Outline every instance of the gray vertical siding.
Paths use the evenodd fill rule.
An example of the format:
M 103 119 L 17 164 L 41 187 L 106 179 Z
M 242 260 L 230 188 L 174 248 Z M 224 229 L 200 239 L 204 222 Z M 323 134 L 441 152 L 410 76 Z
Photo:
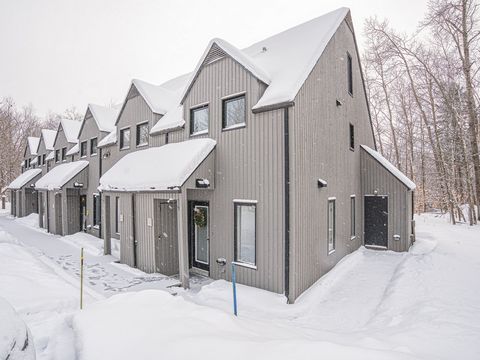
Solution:
M 410 226 L 409 209 L 411 201 L 407 201 L 410 193 L 403 183 L 402 183 L 364 150 L 362 148 L 361 154 L 362 188 L 363 195 L 373 195 L 376 189 L 379 195 L 384 195 L 388 196 L 388 249 L 395 251 L 407 251 L 410 245 L 410 232 L 407 228 Z M 394 235 L 400 235 L 400 240 L 394 240 Z M 363 200 L 362 202 L 362 210 L 363 208 Z
M 217 141 L 215 160 L 215 191 L 207 192 L 196 191 L 188 192 L 188 200 L 205 200 L 210 202 L 210 277 L 216 279 L 231 278 L 230 267 L 225 268 L 216 263 L 216 258 L 225 258 L 230 264 L 234 255 L 234 224 L 233 199 L 257 200 L 257 270 L 238 266 L 237 280 L 241 283 L 262 288 L 280 293 L 284 291 L 283 195 L 283 109 L 253 115 L 251 109 L 265 90 L 265 86 L 231 58 L 227 57 L 203 67 L 184 102 L 184 118 L 186 122 L 185 130 L 172 132 L 169 136 L 169 142 L 178 142 L 189 138 L 190 109 L 198 104 L 209 103 L 209 132 L 207 136 Z M 246 92 L 246 127 L 229 131 L 222 131 L 222 98 L 241 92 Z M 200 199 L 195 197 L 201 193 Z
M 353 35 L 345 20 L 327 46 L 324 52 L 297 95 L 290 120 L 290 229 L 290 301 L 294 301 L 297 297 L 337 263 L 342 258 L 359 247 L 363 241 L 361 231 L 361 211 L 360 156 L 359 143 L 374 147 L 374 141 L 361 76 Z M 334 253 L 328 255 L 327 239 L 327 203 L 329 197 L 336 197 L 336 248 Z M 351 240 L 350 234 L 350 195 L 356 195 L 356 227 L 357 239 Z M 353 62 L 353 97 L 347 93 L 347 51 L 351 54 Z M 355 126 L 355 151 L 349 150 L 349 122 Z M 328 184 L 326 188 L 317 188 L 317 182 L 319 178 L 326 180 Z M 336 99 L 342 101 L 342 106 L 336 106 Z

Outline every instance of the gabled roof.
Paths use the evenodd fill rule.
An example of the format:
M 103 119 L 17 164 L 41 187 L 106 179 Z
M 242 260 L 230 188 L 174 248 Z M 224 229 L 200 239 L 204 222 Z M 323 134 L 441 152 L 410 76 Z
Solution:
M 54 151 L 50 151 L 47 155 L 45 159 L 46 161 L 53 160 L 54 158 Z
M 11 182 L 8 186 L 9 189 L 14 189 L 14 190 L 22 188 L 24 186 L 29 182 L 42 173 L 41 169 L 35 168 L 37 169 L 31 169 L 26 171 L 19 175 L 16 179 Z
M 407 187 L 409 190 L 413 190 L 416 188 L 416 184 L 411 180 L 396 167 L 378 152 L 365 145 L 361 145 L 362 150 L 363 149 L 371 156 L 376 160 L 388 171 Z
M 168 89 L 162 86 L 154 85 L 138 79 L 132 79 L 132 85 L 134 85 L 140 94 L 145 100 L 148 106 L 149 106 L 153 113 L 160 114 L 164 114 L 175 105 L 175 103 L 177 100 L 177 94 L 171 90 Z
M 69 181 L 75 176 L 88 166 L 88 161 L 81 160 L 76 162 L 65 163 L 57 166 L 52 169 L 42 177 L 35 183 L 35 188 L 43 190 L 55 190 L 60 189 Z
M 61 119 L 59 125 L 58 129 L 62 128 L 68 143 L 77 143 L 78 141 L 78 137 L 79 133 L 82 123 L 82 121 L 73 120 L 69 119 Z M 58 137 L 58 130 L 57 133 L 56 137 Z M 56 138 L 55 141 L 56 143 Z
M 160 134 L 171 130 L 180 128 L 184 126 L 185 122 L 183 118 L 183 106 L 177 106 L 168 112 L 154 125 L 150 131 L 150 134 L 153 135 Z
M 78 135 L 79 136 L 84 126 L 85 122 L 87 118 L 87 114 L 90 113 L 92 116 L 99 130 L 103 132 L 112 132 L 115 128 L 115 124 L 118 114 L 119 110 L 118 106 L 112 108 L 94 104 L 88 104 L 86 114 L 82 122 L 79 130 Z
M 196 78 L 207 56 L 214 45 L 231 57 L 268 86 L 264 93 L 253 109 L 267 108 L 274 105 L 292 102 L 338 28 L 349 12 L 349 8 L 341 8 L 258 42 L 242 50 L 236 48 L 232 45 L 220 39 L 214 39 L 210 42 L 200 60 L 182 96 L 182 102 Z
M 38 137 L 28 137 L 27 140 L 27 145 L 32 156 L 37 155 L 38 148 L 40 140 L 40 138 Z
M 215 147 L 216 143 L 213 139 L 203 138 L 168 144 L 160 147 L 154 147 L 128 154 L 122 158 L 100 178 L 100 185 L 98 189 L 102 191 L 108 190 L 119 191 L 161 191 L 170 190 L 181 187 L 184 183 L 202 162 L 212 151 Z M 159 171 L 159 168 L 168 169 L 167 171 Z
M 46 151 L 55 149 L 54 148 L 54 143 L 56 138 L 57 130 L 43 129 L 41 131 L 41 141 L 43 140 L 45 147 Z

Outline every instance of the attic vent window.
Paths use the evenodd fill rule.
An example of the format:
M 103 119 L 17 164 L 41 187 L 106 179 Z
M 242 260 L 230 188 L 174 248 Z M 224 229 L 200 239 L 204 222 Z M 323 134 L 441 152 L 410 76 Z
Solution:
M 204 61 L 205 65 L 212 63 L 226 56 L 227 54 L 219 47 L 215 44 L 213 44 L 209 52 Z

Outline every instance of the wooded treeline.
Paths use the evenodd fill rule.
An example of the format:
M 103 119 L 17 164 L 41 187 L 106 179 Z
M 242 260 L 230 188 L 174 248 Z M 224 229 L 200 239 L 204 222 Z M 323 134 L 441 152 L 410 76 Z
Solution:
M 0 190 L 4 188 L 19 175 L 27 141 L 27 137 L 32 136 L 40 136 L 41 129 L 57 129 L 60 118 L 80 119 L 81 116 L 74 107 L 67 109 L 64 113 L 60 114 L 51 112 L 42 120 L 36 115 L 32 105 L 19 108 L 11 98 L 4 98 L 0 100 Z
M 427 14 L 414 34 L 401 34 L 391 27 L 388 22 L 372 18 L 366 21 L 364 31 L 366 45 L 363 57 L 363 66 L 378 150 L 417 184 L 416 197 L 416 211 L 423 212 L 434 208 L 450 212 L 452 224 L 462 220 L 474 225 L 480 216 L 474 208 L 480 204 L 479 109 L 479 99 L 480 11 L 475 0 L 435 0 L 429 2 Z M 466 217 L 461 209 L 463 204 L 467 205 Z

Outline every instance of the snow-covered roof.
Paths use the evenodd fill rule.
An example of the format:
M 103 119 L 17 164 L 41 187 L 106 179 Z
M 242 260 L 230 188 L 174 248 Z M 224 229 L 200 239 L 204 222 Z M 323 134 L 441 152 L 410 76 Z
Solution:
M 53 150 L 54 148 L 54 144 L 57 132 L 56 130 L 44 129 L 42 129 L 41 132 L 42 135 L 41 136 L 44 142 L 46 150 Z
M 94 104 L 89 104 L 88 107 L 100 131 L 109 132 L 113 131 L 115 128 L 115 123 L 120 109 L 117 107 L 112 108 Z M 83 121 L 82 126 L 83 128 Z
M 176 106 L 176 107 L 167 112 L 163 117 L 159 119 L 157 123 L 154 125 L 150 131 L 151 135 L 159 134 L 173 129 L 180 128 L 184 126 L 185 122 L 183 118 L 183 106 Z
M 136 87 L 140 94 L 145 100 L 152 111 L 157 114 L 164 114 L 175 105 L 178 99 L 176 93 L 162 86 L 154 85 L 138 79 L 133 79 L 132 84 Z
M 54 151 L 50 151 L 47 155 L 46 158 L 47 162 L 49 160 L 53 160 L 54 158 Z
M 36 157 L 32 159 L 30 163 L 32 165 L 33 165 L 37 164 L 38 160 L 38 158 Z
M 213 139 L 203 138 L 168 144 L 160 147 L 155 147 L 130 153 L 121 159 L 109 170 L 100 178 L 100 185 L 98 189 L 102 191 L 108 190 L 121 191 L 155 191 L 170 190 L 182 186 L 183 184 L 200 164 L 211 152 L 214 148 L 216 143 Z M 165 171 L 159 171 L 159 169 L 165 169 Z
M 28 137 L 27 140 L 27 142 L 29 149 L 31 155 L 37 155 L 38 145 L 39 147 L 40 138 L 38 137 Z
M 53 190 L 60 189 L 69 181 L 80 172 L 88 166 L 88 161 L 81 160 L 79 161 L 71 162 L 62 164 L 57 166 L 52 169 L 36 182 L 35 187 L 36 189 L 47 190 Z
M 61 125 L 68 143 L 77 143 L 78 141 L 78 137 L 82 122 L 80 121 L 68 119 L 61 119 L 60 124 Z
M 71 149 L 67 151 L 66 155 L 70 156 L 71 155 L 77 154 L 79 151 L 79 144 L 77 141 L 76 145 L 74 145 Z
M 348 8 L 343 7 L 258 42 L 242 50 L 237 49 L 232 45 L 221 39 L 215 39 L 211 40 L 183 92 L 182 101 L 196 78 L 197 74 L 210 50 L 214 44 L 238 62 L 256 77 L 268 85 L 266 90 L 253 109 L 259 109 L 278 104 L 292 102 L 295 97 L 338 28 L 349 12 Z
M 117 130 L 115 129 L 106 136 L 98 143 L 98 147 L 100 148 L 112 145 L 116 143 L 117 141 Z
M 413 190 L 416 188 L 416 184 L 411 180 L 396 167 L 378 152 L 365 145 L 361 145 L 362 148 L 375 159 L 388 171 L 404 184 L 408 189 Z
M 16 179 L 11 182 L 8 186 L 9 189 L 19 189 L 26 185 L 29 181 L 33 180 L 35 177 L 42 173 L 41 169 L 35 168 L 37 169 L 31 169 L 26 171 L 19 175 Z

